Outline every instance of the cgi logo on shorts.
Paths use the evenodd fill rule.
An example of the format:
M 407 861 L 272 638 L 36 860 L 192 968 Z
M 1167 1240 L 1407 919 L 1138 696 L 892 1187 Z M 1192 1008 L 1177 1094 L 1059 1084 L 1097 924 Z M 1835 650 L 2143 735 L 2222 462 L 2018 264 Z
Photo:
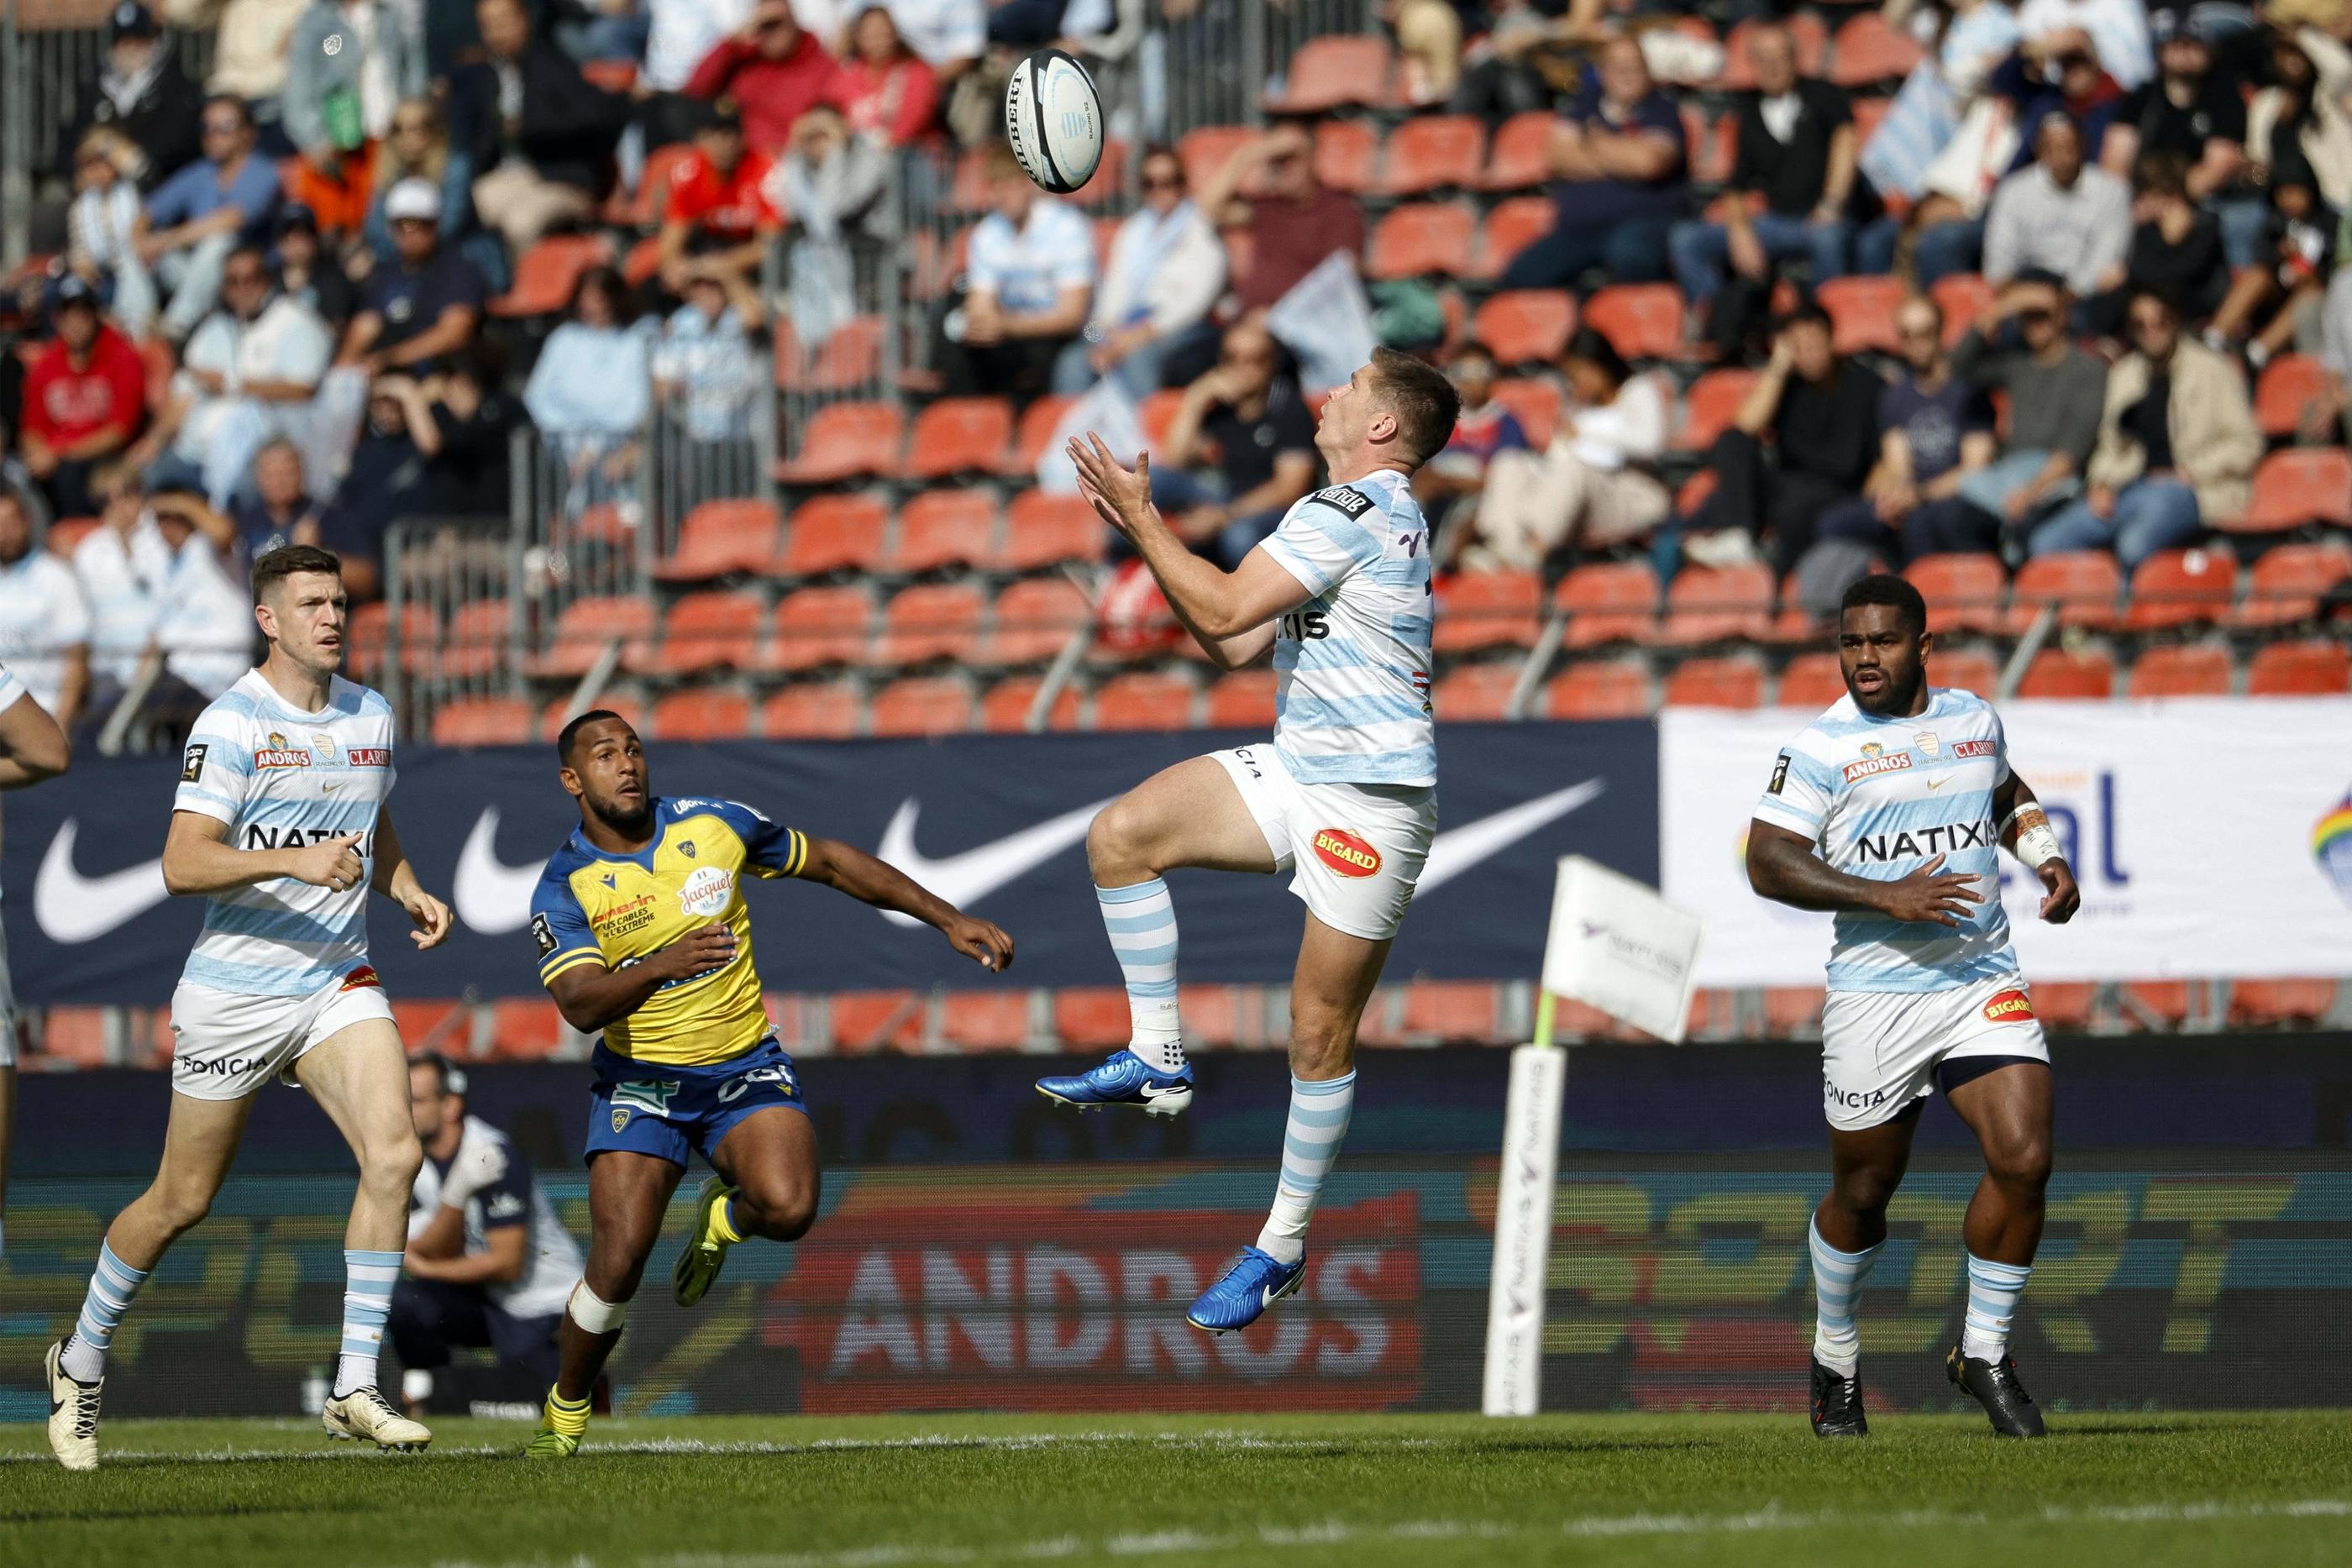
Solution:
M 1312 844 L 1315 853 L 1325 864 L 1339 874 L 1353 878 L 1370 877 L 1380 871 L 1382 862 L 1379 852 L 1359 835 L 1342 829 L 1326 828 L 1315 833 Z
M 1982 1009 L 1983 1016 L 1990 1021 L 1998 1023 L 2032 1021 L 2035 1017 L 2030 998 L 2024 991 L 2014 988 L 2001 991 L 1987 1000 Z

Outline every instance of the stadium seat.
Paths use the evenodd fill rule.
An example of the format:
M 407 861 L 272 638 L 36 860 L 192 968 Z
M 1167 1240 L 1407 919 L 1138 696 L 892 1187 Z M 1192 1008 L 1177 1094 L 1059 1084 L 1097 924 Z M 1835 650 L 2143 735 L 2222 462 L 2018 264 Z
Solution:
M 1689 179 L 1693 184 L 1704 186 L 1719 185 L 1729 180 L 1736 155 L 1736 118 L 1728 113 L 1712 120 L 1696 104 L 1685 103 L 1681 110 L 1687 149 Z
M 2126 695 L 2137 698 L 2229 695 L 2234 667 L 2226 645 L 2200 644 L 2155 646 L 2142 652 L 2132 665 L 2126 680 Z
M 2129 981 L 2119 988 L 2127 1023 L 2136 1028 L 2152 1028 L 2168 1031 L 2178 1030 L 2188 1019 L 2191 1007 L 2190 982 L 2184 979 Z
M 593 706 L 615 714 L 635 727 L 645 728 L 645 716 L 643 703 L 629 691 L 608 688 L 595 697 Z M 569 720 L 572 696 L 569 694 L 556 697 L 546 705 L 540 714 L 539 733 L 541 739 L 552 740 Z
M 1416 979 L 1404 988 L 1403 1031 L 1410 1040 L 1441 1043 L 1492 1044 L 1500 1040 L 1501 988 L 1491 981 L 1442 981 Z
M 2237 571 L 2235 558 L 2225 551 L 2203 549 L 2163 550 L 2143 560 L 2132 574 L 2126 626 L 2132 631 L 2143 632 L 2221 622 L 2229 612 L 2235 592 Z
M 658 274 L 661 263 L 659 238 L 646 235 L 639 239 L 628 248 L 620 265 L 623 279 L 633 288 L 642 288 Z
M 999 596 L 977 661 L 985 665 L 1001 666 L 1034 663 L 1054 657 L 1067 644 L 1073 634 L 1092 626 L 1093 615 L 1084 594 L 1076 585 L 1065 580 L 1047 578 L 1013 583 Z
M 1803 602 L 1798 573 L 1793 568 L 1782 580 L 1779 594 L 1779 608 L 1757 639 L 1767 645 L 1804 650 L 1819 648 L 1834 641 L 1833 616 L 1815 612 Z
M 1513 570 L 1454 573 L 1437 583 L 1433 646 L 1437 652 L 1451 654 L 1499 646 L 1532 646 L 1538 631 L 1542 605 L 1542 587 L 1534 573 Z
M 2352 528 L 2352 461 L 2342 447 L 2282 450 L 2266 457 L 2255 474 L 2252 497 L 2247 510 L 2238 520 L 2211 519 L 2213 526 L 2231 532 L 2283 532 L 2315 521 Z
M 859 700 L 856 686 L 846 682 L 821 682 L 789 685 L 774 693 L 761 706 L 760 732 L 769 738 L 803 739 L 845 739 L 858 733 Z
M 1434 716 L 1441 722 L 1496 722 L 1508 718 L 1508 701 L 1517 683 L 1521 664 L 1512 662 L 1457 665 L 1437 682 L 1433 695 Z
M 1834 39 L 1830 80 L 1842 89 L 1861 89 L 1906 78 L 1922 56 L 1919 45 L 1907 35 L 1893 27 L 1874 10 L 1850 17 L 1838 28 Z
M 876 387 L 880 382 L 887 322 L 878 315 L 853 317 L 834 329 L 820 343 L 809 344 L 797 340 L 788 316 L 780 319 L 775 333 L 775 373 L 778 387 L 785 392 L 815 394 L 853 392 Z
M 865 657 L 872 617 L 872 604 L 864 590 L 848 587 L 806 588 L 789 594 L 778 602 L 773 618 L 773 633 L 762 666 L 769 670 L 796 673 L 835 664 L 861 663 Z
M 1956 344 L 1993 299 L 1993 290 L 1979 274 L 1952 274 L 1937 280 L 1927 291 L 1944 315 L 1944 340 L 1947 349 Z
M 1106 137 L 1097 170 L 1082 188 L 1066 199 L 1073 205 L 1094 208 L 1112 200 L 1127 187 L 1125 178 L 1129 145 L 1122 137 Z
M 1486 191 L 1497 193 L 1537 189 L 1553 179 L 1549 162 L 1549 145 L 1553 128 L 1559 123 L 1557 115 L 1541 110 L 1517 113 L 1497 128 L 1480 183 Z
M 2009 589 L 2009 573 L 2000 558 L 1989 552 L 1928 556 L 1912 563 L 1904 574 L 1927 601 L 1929 629 L 1940 637 L 1960 630 L 2000 634 L 2006 625 L 2004 609 Z
M 662 643 L 649 667 L 654 674 L 677 678 L 724 667 L 745 671 L 754 667 L 766 606 L 759 597 L 744 592 L 709 591 L 688 594 L 676 601 L 665 620 Z
M 458 1058 L 470 1053 L 473 1006 L 454 998 L 405 998 L 390 1001 L 394 1020 L 407 1049 L 412 1051 L 438 1050 Z
M 1432 115 L 1407 119 L 1387 140 L 1380 190 L 1390 196 L 1411 196 L 1444 189 L 1471 189 L 1480 185 L 1486 140 L 1482 121 L 1472 116 Z
M 1027 483 L 1034 479 L 1038 464 L 1057 426 L 1076 400 L 1071 397 L 1051 394 L 1037 399 L 1023 410 L 1016 423 L 1013 440 L 1000 468 L 1003 476 Z
M 1561 402 L 1561 392 L 1558 384 L 1549 378 L 1531 377 L 1496 382 L 1493 389 L 1493 399 L 1514 414 L 1520 423 L 1532 448 L 1539 452 L 1549 445 L 1558 423 Z
M 2096 650 L 2072 652 L 2054 647 L 2044 649 L 2034 657 L 2019 685 L 2017 695 L 2028 698 L 2105 699 L 2113 695 L 2115 670 L 2111 657 Z
M 1816 1031 L 1827 999 L 1824 988 L 1812 987 L 1768 987 L 1763 989 L 1764 1016 L 1768 1034 L 1773 1038 L 1785 1038 Z
M 1606 336 L 1621 354 L 1629 360 L 1651 360 L 1675 357 L 1683 350 L 1685 305 L 1681 291 L 1670 283 L 1610 285 L 1595 291 L 1585 303 L 1582 321 Z
M 1931 662 L 1929 672 L 1930 684 L 1967 691 L 1990 698 L 1996 693 L 2001 670 L 1990 656 L 1981 652 L 1969 650 L 1946 650 L 1938 648 Z
M 535 1061 L 551 1058 L 564 1044 L 567 1032 L 555 1004 L 546 998 L 511 998 L 494 1000 L 490 1009 L 491 1038 L 488 1055 L 504 1061 Z
M 2264 365 L 2254 389 L 2254 415 L 2263 435 L 2274 440 L 2294 440 L 2300 428 L 2306 410 L 2326 392 L 2332 378 L 2324 362 L 2315 356 L 2292 353 L 2277 356 Z
M 1198 193 L 1238 150 L 1256 141 L 1264 132 L 1244 125 L 1212 125 L 1199 127 L 1183 134 L 1177 143 L 1178 155 L 1184 167 L 1187 187 Z
M 1900 280 L 1891 277 L 1853 276 L 1824 280 L 1815 284 L 1815 299 L 1832 316 L 1834 350 L 1844 355 L 1874 350 L 1893 353 L 1899 348 L 1894 324 L 1897 308 L 1910 292 Z
M 731 575 L 758 572 L 774 557 L 780 520 L 772 506 L 755 499 L 719 499 L 699 503 L 681 522 L 676 549 L 657 563 L 653 572 L 657 580 L 675 583 L 707 581 Z
M 1686 566 L 1675 579 L 1667 593 L 1664 620 L 1653 635 L 1654 642 L 1670 646 L 1693 646 L 1722 641 L 1759 639 L 1769 629 L 1776 586 L 1769 569 L 1759 562 L 1720 568 Z
M 1014 674 L 999 682 L 982 696 L 980 713 L 980 728 L 986 733 L 1020 733 L 1026 729 L 1028 717 L 1044 678 L 1034 674 Z M 1066 682 L 1057 692 L 1047 715 L 1046 728 L 1051 731 L 1068 731 L 1079 728 L 1081 696 L 1076 685 Z
M 2232 984 L 2228 1016 L 2231 1023 L 2246 1027 L 2314 1027 L 2334 1009 L 2339 983 L 2334 978 L 2265 978 L 2238 980 Z
M 2098 988 L 2095 983 L 2039 981 L 2031 986 L 2031 995 L 2036 1017 L 2048 1033 L 2082 1032 L 2089 1026 Z
M 36 1051 L 37 1058 L 83 1070 L 118 1065 L 110 1057 L 108 1038 L 108 1008 L 54 1006 L 42 1010 Z
M 2269 644 L 2257 651 L 2249 664 L 2246 692 L 2249 696 L 2319 695 L 2352 693 L 2352 652 L 2336 641 L 2315 640 Z
M 1275 724 L 1277 678 L 1271 669 L 1244 669 L 1224 674 L 1208 689 L 1203 723 L 1208 727 L 1270 731 Z
M 1654 570 L 1646 561 L 1589 564 L 1573 569 L 1559 583 L 1553 596 L 1554 608 L 1569 615 L 1564 644 L 1573 651 L 1617 642 L 1643 642 L 1653 629 L 1659 605 L 1659 585 Z
M 996 471 L 1014 433 L 1011 404 L 994 397 L 946 398 L 929 405 L 917 416 L 909 437 L 902 477 L 919 482 L 943 479 L 961 475 L 988 474 Z
M 1129 672 L 1110 677 L 1094 695 L 1089 728 L 1104 731 L 1146 731 L 1191 728 L 1198 692 L 1191 680 L 1175 672 Z
M 971 566 L 991 559 L 997 518 L 994 497 L 983 488 L 933 490 L 914 497 L 899 510 L 897 542 L 881 565 L 886 573 L 908 575 L 928 573 L 956 565 Z
M 554 315 L 569 308 L 582 275 L 593 267 L 610 262 L 612 248 L 602 236 L 571 235 L 545 237 L 530 246 L 516 259 L 513 286 L 506 294 L 488 301 L 490 315 L 507 319 Z
M 1676 449 L 1705 453 L 1731 423 L 1756 381 L 1757 372 L 1744 369 L 1728 368 L 1704 371 L 1690 387 L 1685 401 L 1683 420 L 1672 441 Z
M 1366 251 L 1365 276 L 1375 282 L 1432 277 L 1461 277 L 1468 274 L 1477 220 L 1466 206 L 1443 203 L 1419 203 L 1396 207 L 1381 219 L 1372 231 Z
M 889 514 L 882 503 L 865 496 L 820 496 L 808 500 L 793 511 L 783 537 L 782 552 L 766 568 L 772 574 L 789 579 L 810 579 L 844 571 L 869 572 L 879 567 Z
M 438 669 L 444 678 L 465 679 L 482 676 L 507 665 L 512 649 L 516 622 L 512 601 L 499 598 L 470 601 L 458 606 L 450 617 L 446 636 L 439 652 Z
M 1653 707 L 1652 680 L 1647 664 L 1639 659 L 1608 659 L 1573 664 L 1545 685 L 1544 712 L 1549 718 L 1591 720 L 1647 717 Z
M 895 403 L 874 402 L 843 402 L 819 407 L 800 433 L 800 455 L 778 465 L 777 478 L 789 485 L 806 486 L 834 483 L 855 477 L 887 476 L 897 470 L 905 431 L 903 414 Z
M 971 729 L 976 713 L 971 687 L 966 681 L 955 675 L 900 679 L 882 688 L 873 698 L 870 713 L 870 733 L 877 737 L 934 736 Z
M 433 745 L 461 747 L 527 743 L 533 736 L 534 721 L 531 705 L 519 697 L 457 698 L 441 705 L 433 714 L 430 729 Z
M 1332 34 L 1307 39 L 1290 58 L 1282 91 L 1266 97 L 1266 110 L 1282 115 L 1320 115 L 1346 105 L 1376 108 L 1388 104 L 1393 60 L 1389 44 L 1381 37 L 1360 34 Z
M 1148 444 L 1156 451 L 1164 445 L 1167 434 L 1184 397 L 1181 389 L 1164 388 L 1147 395 L 1139 407 L 1139 420 Z
M 1801 654 L 1791 659 L 1782 672 L 1776 697 L 1777 706 L 1807 709 L 1824 709 L 1847 694 L 1840 660 L 1836 654 L 1816 653 Z M 1931 674 L 1931 680 L 1941 673 Z
M 749 695 L 733 689 L 702 687 L 672 692 L 656 700 L 649 715 L 652 732 L 664 742 L 707 742 L 740 739 L 751 734 L 752 706 Z
M 913 1051 L 920 1046 L 927 1013 L 922 997 L 908 989 L 835 993 L 829 999 L 830 1030 L 835 1050 L 844 1054 L 865 1054 L 883 1051 Z
M 1351 193 L 1366 193 L 1373 188 L 1381 158 L 1380 133 L 1368 120 L 1326 120 L 1316 128 L 1312 161 L 1317 182 L 1327 189 Z
M 1003 571 L 1026 572 L 1066 562 L 1093 563 L 1101 559 L 1108 544 L 1108 527 L 1082 497 L 1073 495 L 1053 495 L 1034 487 L 1016 496 L 1009 510 L 1003 545 L 988 564 Z
M 1528 246 L 1550 232 L 1557 213 L 1554 204 L 1546 196 L 1510 197 L 1498 203 L 1486 215 L 1481 226 L 1476 253 L 1475 277 L 1487 280 L 1497 279 L 1512 259 Z
M 1765 672 L 1754 659 L 1741 656 L 1685 660 L 1672 672 L 1665 685 L 1664 706 L 1746 709 L 1763 706 Z
M 1203 984 L 1180 986 L 1179 1003 L 1184 1043 L 1189 1052 L 1200 1048 L 1229 1049 L 1237 1045 L 1256 1046 L 1265 1044 L 1261 991 L 1255 988 Z
M 2237 627 L 2270 627 L 2308 621 L 2320 614 L 2322 601 L 2352 578 L 2352 547 L 2333 540 L 2322 543 L 2288 543 L 2271 546 L 2253 562 L 2245 596 L 2229 619 Z
M 1055 1037 L 1065 1050 L 1099 1051 L 1126 1046 L 1132 1028 L 1127 994 L 1117 987 L 1073 987 L 1055 991 L 1053 1009 Z
M 372 683 L 382 677 L 389 652 L 393 622 L 388 604 L 380 601 L 361 605 L 351 612 L 347 631 L 348 655 L 354 678 Z M 400 663 L 403 670 L 413 674 L 429 668 L 442 634 L 440 620 L 431 605 L 411 601 L 404 605 L 400 620 Z
M 2030 559 L 2020 569 L 2013 582 L 2009 630 L 2021 636 L 2036 620 L 2046 604 L 2058 605 L 2058 625 L 2091 629 L 2112 629 L 2120 621 L 2116 602 L 2123 583 L 2116 558 L 2103 551 L 2066 551 Z
M 1479 306 L 1472 320 L 1470 337 L 1491 351 L 1498 364 L 1505 367 L 1548 365 L 1557 359 L 1575 327 L 1574 297 L 1562 290 L 1515 290 L 1494 293 Z
M 562 611 L 544 650 L 529 662 L 529 673 L 538 678 L 575 678 L 589 672 L 607 646 L 617 641 L 623 644 L 622 662 L 632 669 L 643 665 L 655 630 L 656 606 L 641 598 L 616 596 L 594 596 L 574 601 Z
M 966 1051 L 1018 1051 L 1030 1037 L 1030 992 L 1022 989 L 948 992 L 941 1000 L 939 1032 L 943 1042 Z
M 695 150 L 690 142 L 676 142 L 647 150 L 635 190 L 625 196 L 617 193 L 601 214 L 607 225 L 625 229 L 651 230 L 658 225 L 667 204 L 668 191 L 677 171 L 694 157 Z
M 981 589 L 971 583 L 922 584 L 904 590 L 888 601 L 875 662 L 885 666 L 902 667 L 940 659 L 966 663 L 976 651 L 987 601 Z

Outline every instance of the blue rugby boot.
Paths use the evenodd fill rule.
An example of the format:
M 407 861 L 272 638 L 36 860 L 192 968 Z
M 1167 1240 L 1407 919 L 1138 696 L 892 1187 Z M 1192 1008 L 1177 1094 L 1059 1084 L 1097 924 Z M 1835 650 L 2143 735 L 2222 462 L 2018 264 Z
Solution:
M 1149 1066 L 1130 1051 L 1123 1048 L 1087 1072 L 1073 1076 L 1051 1077 L 1037 1081 L 1037 1091 L 1049 1099 L 1086 1111 L 1120 1104 L 1139 1108 L 1150 1115 L 1173 1117 L 1182 1113 L 1192 1102 L 1195 1080 L 1189 1061 L 1171 1074 Z
M 1297 1263 L 1286 1264 L 1251 1245 L 1215 1283 L 1199 1297 L 1186 1315 L 1191 1325 L 1214 1334 L 1233 1333 L 1248 1327 L 1276 1301 L 1297 1291 L 1307 1268 L 1304 1253 Z

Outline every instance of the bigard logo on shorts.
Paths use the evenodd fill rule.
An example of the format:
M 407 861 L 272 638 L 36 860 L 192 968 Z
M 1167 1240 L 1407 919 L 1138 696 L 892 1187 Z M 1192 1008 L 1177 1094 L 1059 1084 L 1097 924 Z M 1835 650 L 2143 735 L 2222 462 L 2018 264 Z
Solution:
M 1328 867 L 1340 875 L 1357 878 L 1372 876 L 1380 871 L 1382 862 L 1379 852 L 1359 835 L 1342 829 L 1328 828 L 1317 831 L 1312 841 L 1313 852 Z
M 268 737 L 268 747 L 255 750 L 254 760 L 257 768 L 309 768 L 311 764 L 311 753 L 307 749 L 292 747 L 284 733 L 273 731 Z
M 1993 1022 L 2021 1022 L 2033 1020 L 2035 1017 L 2029 996 L 2020 988 L 2003 989 L 1987 1000 L 1982 1009 L 1983 1017 Z
M 362 965 L 348 972 L 343 977 L 339 990 L 345 991 L 365 988 L 383 988 L 380 977 L 372 966 Z

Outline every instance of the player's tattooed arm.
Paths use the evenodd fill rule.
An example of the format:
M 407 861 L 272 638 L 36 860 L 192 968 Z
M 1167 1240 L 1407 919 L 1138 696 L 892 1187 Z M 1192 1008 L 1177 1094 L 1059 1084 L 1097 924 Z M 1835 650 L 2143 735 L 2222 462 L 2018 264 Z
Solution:
M 2081 894 L 2070 865 L 2057 850 L 2057 841 L 2032 788 L 2013 771 L 1993 792 L 1992 807 L 2002 843 L 2034 871 L 2046 891 L 2038 913 L 2046 923 L 2065 924 L 2080 907 Z
M 1801 909 L 1882 915 L 1899 921 L 1958 926 L 1986 896 L 1971 885 L 1982 879 L 1967 874 L 1939 872 L 1946 857 L 1939 854 L 1897 882 L 1883 882 L 1855 877 L 1832 868 L 1816 854 L 1811 841 L 1786 828 L 1758 819 L 1751 821 L 1745 864 L 1752 888 L 1761 896 Z
M 413 862 L 406 857 L 388 810 L 379 813 L 372 886 L 401 906 L 416 928 L 411 937 L 420 950 L 433 948 L 446 940 L 454 920 L 446 904 L 422 890 Z
M 229 823 L 197 812 L 178 810 L 172 817 L 162 867 L 167 891 L 173 895 L 205 895 L 285 877 L 341 892 L 356 886 L 367 873 L 357 848 L 364 835 L 353 831 L 295 848 L 240 850 L 228 843 Z
M 614 970 L 586 962 L 562 970 L 547 980 L 547 988 L 565 1021 L 581 1033 L 593 1034 L 631 1015 L 666 984 L 700 977 L 726 967 L 738 952 L 731 928 L 717 922 L 696 928 L 636 962 Z
M 939 929 L 956 951 L 999 973 L 1010 967 L 1015 946 L 1010 936 L 993 923 L 967 915 L 927 890 L 896 868 L 862 851 L 837 841 L 810 836 L 799 878 L 822 883 L 877 907 L 906 914 Z

